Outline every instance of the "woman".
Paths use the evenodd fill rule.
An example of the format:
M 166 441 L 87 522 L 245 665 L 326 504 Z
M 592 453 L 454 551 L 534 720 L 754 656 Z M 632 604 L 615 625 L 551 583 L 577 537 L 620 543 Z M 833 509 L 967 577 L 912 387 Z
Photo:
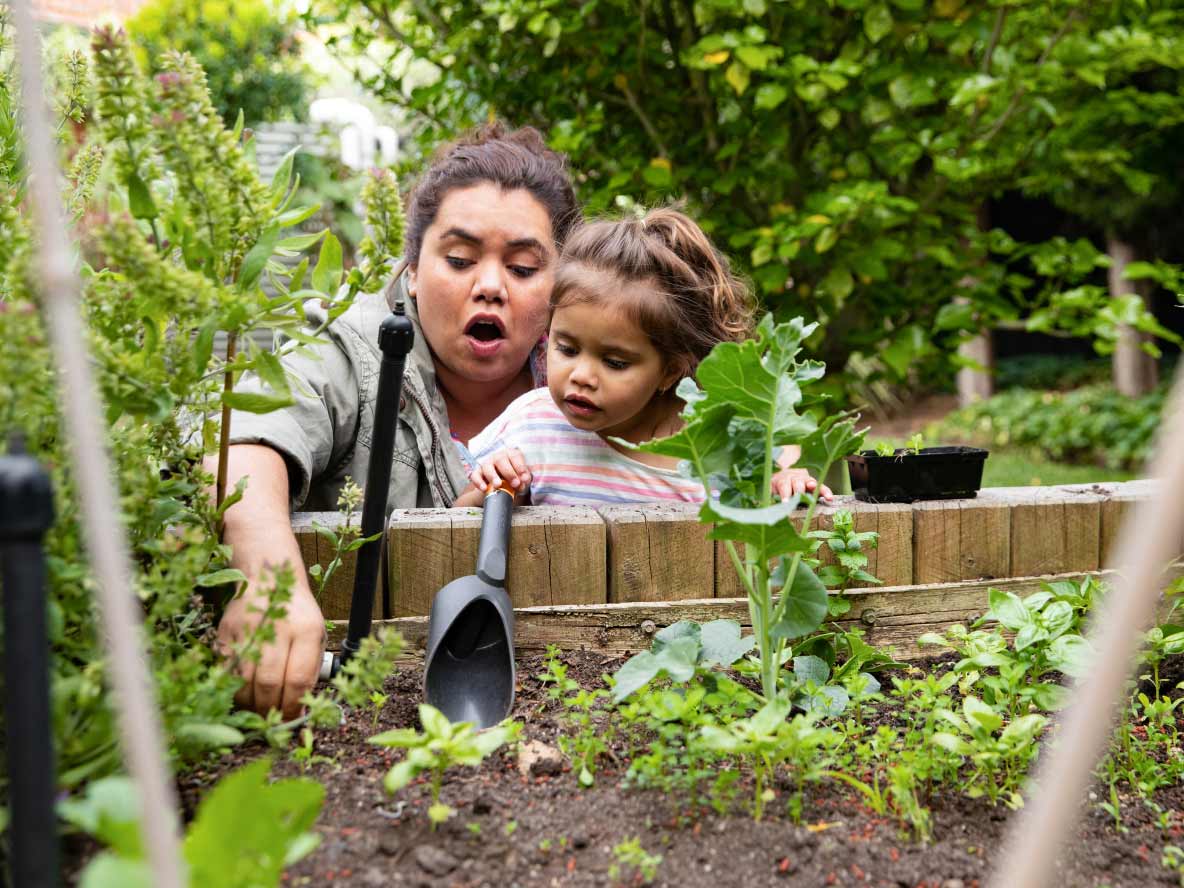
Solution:
M 248 576 L 247 589 L 228 606 L 219 627 L 219 641 L 225 648 L 250 634 L 258 623 L 271 568 L 288 562 L 297 577 L 286 617 L 275 626 L 275 641 L 265 647 L 258 664 L 244 663 L 239 704 L 263 713 L 276 706 L 289 718 L 299 712 L 301 697 L 315 684 L 324 643 L 324 620 L 309 587 L 289 518 L 290 507 L 333 510 L 345 476 L 365 480 L 380 358 L 376 332 L 395 300 L 408 295 L 407 311 L 417 328 L 415 347 L 408 360 L 387 508 L 450 505 L 468 482 L 452 438 L 466 442 L 519 396 L 542 382 L 537 346 L 544 331 L 558 247 L 578 217 L 578 207 L 563 157 L 547 149 L 538 131 L 530 128 L 509 132 L 494 124 L 441 151 L 409 197 L 406 269 L 382 294 L 364 295 L 330 328 L 330 339 L 312 355 L 289 355 L 285 368 L 297 378 L 295 405 L 266 415 L 233 414 L 229 484 L 249 475 L 246 494 L 225 516 L 225 541 L 234 547 L 233 564 Z M 305 309 L 313 326 L 323 321 L 323 308 L 311 302 Z

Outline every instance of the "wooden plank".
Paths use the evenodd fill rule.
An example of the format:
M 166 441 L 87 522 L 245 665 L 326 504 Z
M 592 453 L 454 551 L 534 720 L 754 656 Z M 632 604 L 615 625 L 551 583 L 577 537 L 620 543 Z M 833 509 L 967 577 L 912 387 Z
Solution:
M 865 503 L 858 503 L 852 510 L 854 530 L 859 533 L 868 532 L 879 533 L 879 512 L 877 504 Z M 868 564 L 864 569 L 873 576 L 879 578 L 878 567 L 879 552 L 877 543 L 876 548 L 866 544 L 861 551 L 868 557 Z M 852 588 L 871 588 L 881 584 L 856 582 Z
M 1064 502 L 1046 497 L 1026 502 L 1017 502 L 1011 508 L 1010 546 L 1011 550 L 1011 573 L 1022 576 L 1032 576 L 1050 573 L 1061 573 L 1066 560 Z
M 514 509 L 509 545 L 506 587 L 515 608 L 548 605 L 553 604 L 551 581 L 551 553 L 547 544 L 547 515 L 532 508 Z M 563 555 L 557 552 L 557 557 L 562 561 Z
M 607 527 L 608 541 L 608 597 L 610 602 L 697 599 L 713 596 L 715 581 L 715 553 L 713 541 L 707 539 L 707 528 L 697 522 L 698 507 L 693 505 L 647 504 L 643 506 L 606 506 L 598 510 Z
M 425 509 L 421 510 L 396 510 L 392 513 L 388 530 L 389 564 L 393 613 L 399 617 L 424 615 L 429 612 L 432 598 L 437 590 L 457 576 L 456 570 L 461 569 L 462 555 L 454 555 L 453 536 L 453 517 L 448 510 Z M 471 556 L 461 575 L 472 572 L 474 562 Z M 472 544 L 475 554 L 475 540 Z
M 913 584 L 913 508 L 908 504 L 880 504 L 876 507 L 879 538 L 877 550 L 877 570 L 875 574 L 885 586 L 908 585 Z
M 547 510 L 546 544 L 551 555 L 550 562 L 551 603 L 555 605 L 574 604 L 598 604 L 607 602 L 606 527 L 595 509 L 583 507 L 534 507 Z
M 746 596 L 746 591 L 728 552 L 726 541 L 715 541 L 714 552 L 714 598 L 740 598 Z M 743 561 L 744 555 L 744 543 L 736 544 L 738 554 Z
M 1099 539 L 1099 553 L 1101 561 L 1106 567 L 1112 567 L 1119 533 L 1124 521 L 1133 513 L 1136 503 L 1144 497 L 1133 491 L 1117 489 L 1102 503 Z
M 750 628 L 746 599 L 703 599 L 695 600 L 529 608 L 516 611 L 515 648 L 519 655 L 543 652 L 550 643 L 567 650 L 582 649 L 622 655 L 649 648 L 654 632 L 684 618 L 701 622 L 723 618 L 736 620 Z M 871 644 L 896 645 L 902 658 L 932 655 L 934 650 L 918 650 L 913 643 L 922 633 L 980 617 L 987 607 L 987 588 L 994 587 L 1024 596 L 1038 590 L 1043 582 L 1066 579 L 1079 580 L 1082 574 L 1067 575 L 852 591 L 852 618 L 838 625 L 863 627 Z M 407 645 L 404 663 L 421 659 L 427 628 L 427 617 L 411 617 L 385 621 L 404 635 Z M 337 649 L 346 632 L 344 624 L 330 631 L 330 648 Z
M 1092 571 L 1101 568 L 1100 544 L 1101 536 L 1101 517 L 1103 496 L 1082 493 L 1069 496 L 1063 504 L 1064 516 L 1064 561 L 1061 568 L 1066 571 Z
M 975 500 L 959 500 L 961 580 L 969 580 L 982 578 L 990 579 L 1010 576 L 1010 539 L 1011 517 L 1009 505 L 1003 503 Z
M 914 555 L 913 580 L 919 584 L 953 582 L 962 578 L 960 501 L 955 500 L 922 502 L 913 504 L 913 551 Z

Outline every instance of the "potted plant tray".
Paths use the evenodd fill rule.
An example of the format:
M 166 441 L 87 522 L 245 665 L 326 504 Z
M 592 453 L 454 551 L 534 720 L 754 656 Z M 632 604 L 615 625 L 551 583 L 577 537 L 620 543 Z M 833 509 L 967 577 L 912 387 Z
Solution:
M 867 450 L 847 457 L 851 486 L 856 499 L 878 503 L 905 503 L 923 500 L 963 498 L 974 498 L 981 486 L 983 469 L 988 450 L 965 446 L 942 446 L 916 449 L 899 448 L 891 455 L 881 454 L 874 450 Z

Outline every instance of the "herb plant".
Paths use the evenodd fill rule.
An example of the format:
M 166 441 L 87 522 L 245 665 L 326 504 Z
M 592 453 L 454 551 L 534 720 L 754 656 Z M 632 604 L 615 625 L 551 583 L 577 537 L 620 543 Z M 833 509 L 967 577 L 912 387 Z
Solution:
M 433 829 L 453 815 L 454 809 L 439 800 L 443 777 L 448 768 L 458 765 L 475 766 L 502 746 L 517 739 L 521 731 L 520 723 L 507 722 L 480 732 L 470 723 L 464 722 L 453 724 L 438 710 L 427 704 L 420 704 L 418 712 L 423 732 L 412 729 L 396 729 L 371 737 L 368 742 L 381 746 L 406 749 L 406 757 L 391 768 L 383 779 L 386 792 L 393 794 L 407 785 L 422 772 L 430 772 L 432 804 L 427 812 Z

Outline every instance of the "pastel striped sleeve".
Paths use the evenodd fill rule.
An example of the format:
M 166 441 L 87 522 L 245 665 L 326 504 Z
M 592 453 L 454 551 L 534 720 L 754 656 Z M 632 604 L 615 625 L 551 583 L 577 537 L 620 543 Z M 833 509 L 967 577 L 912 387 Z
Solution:
M 483 430 L 469 441 L 468 449 L 474 461 L 479 462 L 501 450 L 510 447 L 523 448 L 522 433 L 524 426 L 522 415 L 532 397 L 532 393 L 516 399 L 493 421 Z

